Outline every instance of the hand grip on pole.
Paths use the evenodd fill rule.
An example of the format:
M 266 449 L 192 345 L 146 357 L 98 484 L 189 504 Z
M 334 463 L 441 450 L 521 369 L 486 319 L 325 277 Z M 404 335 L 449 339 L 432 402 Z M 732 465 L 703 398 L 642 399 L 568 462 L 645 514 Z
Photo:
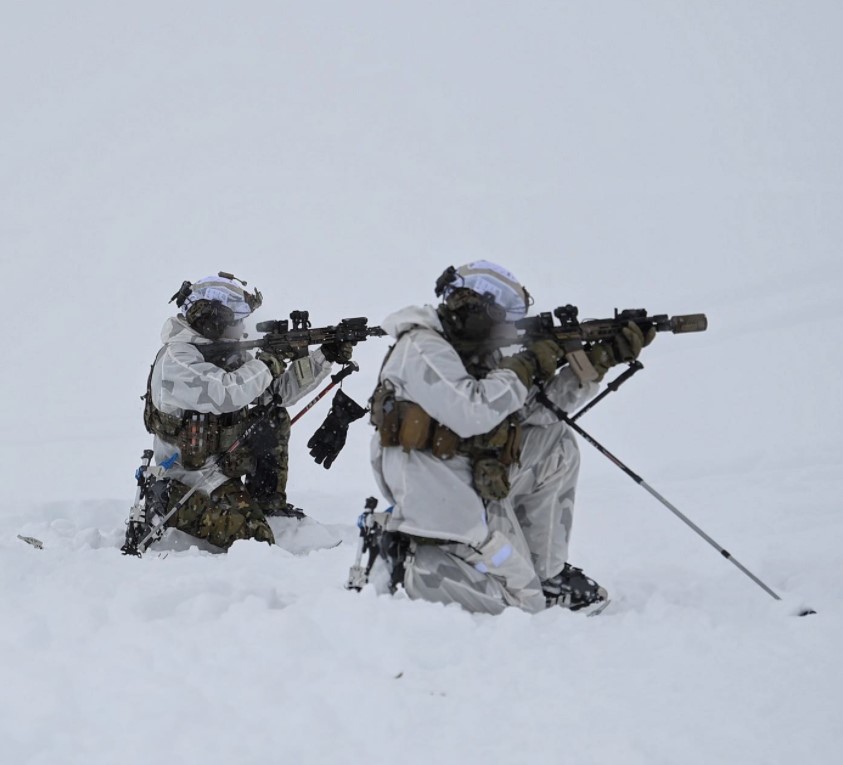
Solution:
M 330 378 L 334 384 L 339 384 L 345 379 L 353 373 L 359 371 L 359 366 L 356 361 L 350 360 L 336 373 Z

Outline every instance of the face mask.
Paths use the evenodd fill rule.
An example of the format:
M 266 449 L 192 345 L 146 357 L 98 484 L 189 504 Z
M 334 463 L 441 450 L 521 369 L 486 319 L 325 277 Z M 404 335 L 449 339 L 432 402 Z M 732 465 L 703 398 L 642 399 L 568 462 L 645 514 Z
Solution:
M 247 336 L 246 335 L 243 320 L 238 320 L 226 327 L 222 335 L 222 339 L 235 340 L 240 340 Z
M 479 295 L 471 290 L 459 288 L 452 291 L 445 300 L 443 308 L 449 316 L 451 329 L 460 339 L 478 342 L 488 340 L 500 325 L 505 323 L 505 313 L 489 295 Z
M 203 336 L 211 340 L 218 340 L 223 337 L 229 327 L 237 323 L 231 309 L 216 301 L 199 300 L 192 304 L 187 311 L 186 318 L 190 326 Z

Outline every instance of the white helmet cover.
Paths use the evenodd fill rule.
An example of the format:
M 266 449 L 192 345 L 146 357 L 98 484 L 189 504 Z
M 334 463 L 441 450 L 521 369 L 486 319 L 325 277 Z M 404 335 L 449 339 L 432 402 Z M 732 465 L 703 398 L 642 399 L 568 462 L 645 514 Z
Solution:
M 481 295 L 490 294 L 497 305 L 505 311 L 507 321 L 516 321 L 526 315 L 530 301 L 529 295 L 512 272 L 490 261 L 480 260 L 462 266 L 456 269 L 456 279 L 445 287 L 444 297 L 447 297 L 450 292 L 458 288 L 466 288 Z
M 190 292 L 181 307 L 182 314 L 186 315 L 191 306 L 197 302 L 203 300 L 219 302 L 231 310 L 236 321 L 247 318 L 252 312 L 252 306 L 255 302 L 253 296 L 247 293 L 242 286 L 232 279 L 216 275 L 203 278 L 192 284 Z

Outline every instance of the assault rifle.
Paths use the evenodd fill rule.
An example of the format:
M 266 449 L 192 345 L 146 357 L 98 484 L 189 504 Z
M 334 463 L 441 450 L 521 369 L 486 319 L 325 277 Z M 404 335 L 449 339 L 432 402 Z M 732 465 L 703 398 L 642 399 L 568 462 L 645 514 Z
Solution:
M 596 380 L 598 376 L 586 353 L 594 342 L 615 338 L 630 321 L 639 326 L 645 335 L 652 327 L 658 332 L 671 332 L 675 334 L 706 331 L 708 318 L 703 314 L 694 314 L 671 316 L 665 314 L 649 316 L 644 309 L 615 310 L 614 318 L 578 321 L 578 307 L 567 305 L 555 308 L 552 313 L 544 312 L 534 317 L 525 318 L 516 322 L 516 328 L 521 331 L 516 342 L 522 345 L 540 338 L 553 338 L 563 349 L 566 361 L 582 383 Z M 559 320 L 559 324 L 554 323 L 554 317 Z
M 380 326 L 369 326 L 367 317 L 344 318 L 338 324 L 324 327 L 312 328 L 308 311 L 292 311 L 289 320 L 271 320 L 258 323 L 256 327 L 257 331 L 264 334 L 262 338 L 249 341 L 218 342 L 201 347 L 212 351 L 228 349 L 237 350 L 264 349 L 292 360 L 298 359 L 307 355 L 309 346 L 331 343 L 356 343 L 364 341 L 371 337 L 385 336 L 386 332 Z

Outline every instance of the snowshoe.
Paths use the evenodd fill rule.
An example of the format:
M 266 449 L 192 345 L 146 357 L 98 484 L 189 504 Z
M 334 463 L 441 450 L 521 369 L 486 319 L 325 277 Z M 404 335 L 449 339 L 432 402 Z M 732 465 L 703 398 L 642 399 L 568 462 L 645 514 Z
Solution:
M 259 504 L 266 517 L 289 518 L 300 520 L 307 518 L 305 512 L 301 509 L 288 502 L 275 502 L 271 500 L 267 502 Z
M 608 600 L 608 594 L 605 588 L 598 585 L 595 581 L 584 574 L 582 570 L 566 563 L 562 571 L 555 576 L 542 582 L 542 586 L 548 607 L 559 606 L 575 611 L 584 609 L 601 611 L 605 606 Z

